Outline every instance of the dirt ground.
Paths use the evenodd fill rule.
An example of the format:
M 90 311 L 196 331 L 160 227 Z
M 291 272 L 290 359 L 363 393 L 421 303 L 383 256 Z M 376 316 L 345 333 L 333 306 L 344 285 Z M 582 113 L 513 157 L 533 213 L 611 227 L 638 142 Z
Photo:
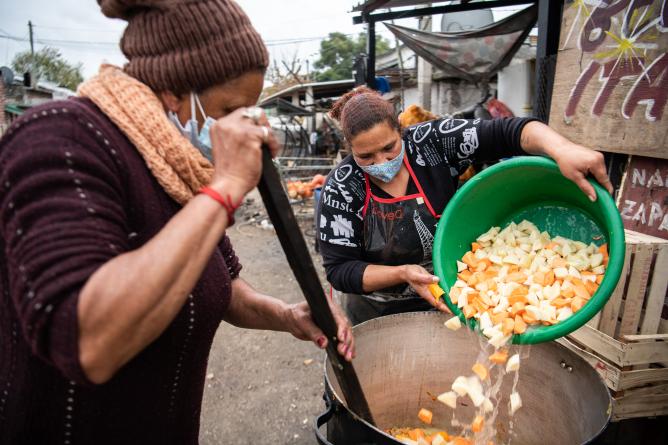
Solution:
M 289 334 L 267 331 L 245 330 L 223 323 L 217 332 L 210 355 L 201 417 L 200 440 L 201 445 L 221 444 L 316 444 L 313 428 L 314 417 L 325 409 L 322 399 L 324 388 L 322 366 L 324 355 L 314 344 L 297 340 Z M 291 271 L 274 231 L 264 229 L 257 223 L 266 217 L 257 195 L 253 195 L 256 203 L 243 209 L 247 217 L 255 213 L 260 213 L 254 222 L 244 222 L 244 218 L 238 218 L 237 224 L 228 233 L 244 267 L 241 276 L 256 289 L 290 303 L 301 301 L 303 297 Z M 313 249 L 313 211 L 310 205 L 294 207 L 307 237 L 307 244 Z M 320 257 L 312 251 L 317 270 L 322 271 Z

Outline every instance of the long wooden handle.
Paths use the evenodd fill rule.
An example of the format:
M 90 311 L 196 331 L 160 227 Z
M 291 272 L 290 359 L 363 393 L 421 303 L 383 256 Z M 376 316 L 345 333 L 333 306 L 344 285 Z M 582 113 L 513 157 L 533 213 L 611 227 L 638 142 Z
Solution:
M 313 319 L 328 338 L 327 353 L 343 395 L 349 408 L 360 417 L 373 425 L 373 419 L 356 373 L 352 364 L 346 361 L 337 353 L 337 326 L 305 242 L 287 197 L 281 184 L 281 180 L 267 147 L 263 147 L 263 158 L 262 175 L 258 187 L 269 217 L 275 229 L 291 268 L 311 309 Z

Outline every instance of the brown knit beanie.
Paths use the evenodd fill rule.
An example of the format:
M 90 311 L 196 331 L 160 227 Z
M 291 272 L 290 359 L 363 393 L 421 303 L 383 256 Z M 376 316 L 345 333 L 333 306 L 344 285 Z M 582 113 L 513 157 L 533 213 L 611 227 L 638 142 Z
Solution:
M 358 134 L 369 129 L 382 122 L 386 122 L 393 128 L 399 129 L 399 122 L 395 115 L 393 105 L 381 97 L 379 93 L 367 87 L 358 87 L 343 95 L 333 106 L 329 113 L 330 116 L 340 122 L 345 139 L 349 142 Z
M 201 91 L 211 86 L 218 85 L 251 71 L 264 71 L 268 65 L 268 52 L 261 38 L 242 9 L 232 0 L 97 0 L 106 17 L 123 19 L 129 22 L 120 43 L 121 49 L 129 61 L 124 68 L 127 73 L 149 86 L 156 92 L 165 91 L 182 94 L 192 91 Z

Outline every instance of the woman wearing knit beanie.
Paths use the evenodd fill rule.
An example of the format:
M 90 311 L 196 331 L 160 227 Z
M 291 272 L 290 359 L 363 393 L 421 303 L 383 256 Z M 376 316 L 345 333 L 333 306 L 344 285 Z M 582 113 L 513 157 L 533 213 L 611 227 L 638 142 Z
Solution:
M 285 331 L 324 348 L 328 341 L 311 319 L 307 304 L 289 305 L 255 291 L 239 277 L 241 266 L 224 231 L 232 224 L 235 209 L 260 178 L 262 143 L 275 152 L 278 147 L 262 111 L 253 107 L 259 97 L 268 60 L 267 48 L 243 11 L 233 0 L 99 0 L 103 14 L 129 22 L 120 45 L 129 62 L 124 67 L 102 66 L 98 75 L 80 86 L 79 98 L 32 107 L 0 138 L 0 444 L 197 444 L 206 363 L 213 338 L 221 319 L 241 327 Z M 349 323 L 339 310 L 332 307 L 339 325 L 340 353 L 350 360 L 355 354 Z
M 380 316 L 403 312 L 437 309 L 449 311 L 444 303 L 434 299 L 427 286 L 437 282 L 431 262 L 434 234 L 441 212 L 455 193 L 459 177 L 473 162 L 480 163 L 518 155 L 532 154 L 549 156 L 556 160 L 564 175 L 575 182 L 592 201 L 596 199 L 595 191 L 585 178 L 590 173 L 612 193 L 602 154 L 570 142 L 537 120 L 520 118 L 488 120 L 436 119 L 410 127 L 402 132 L 392 106 L 377 93 L 364 87 L 348 92 L 333 106 L 330 115 L 339 121 L 351 152 L 328 177 L 319 204 L 319 243 L 327 276 L 350 320 L 355 324 Z

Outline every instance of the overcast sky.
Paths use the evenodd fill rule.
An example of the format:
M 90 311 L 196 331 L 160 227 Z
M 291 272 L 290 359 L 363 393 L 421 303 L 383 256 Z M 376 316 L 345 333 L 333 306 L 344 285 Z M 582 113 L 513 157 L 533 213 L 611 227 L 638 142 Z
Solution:
M 125 60 L 117 45 L 127 22 L 109 19 L 102 15 L 95 0 L 0 0 L 0 36 L 8 35 L 23 40 L 16 40 L 0 37 L 0 65 L 9 65 L 17 52 L 29 49 L 28 36 L 28 20 L 32 21 L 37 50 L 46 44 L 58 48 L 69 62 L 83 62 L 85 78 L 93 75 L 103 60 L 120 65 Z M 331 32 L 355 33 L 364 31 L 363 25 L 352 25 L 352 16 L 349 12 L 360 0 L 237 0 L 266 41 L 272 57 L 280 60 L 291 60 L 295 52 L 301 60 L 315 60 L 320 38 Z M 309 42 L 289 43 L 285 40 L 315 38 Z M 379 30 L 385 37 L 390 35 L 386 29 Z
M 28 36 L 28 20 L 32 21 L 34 29 L 35 50 L 47 45 L 58 48 L 66 60 L 73 63 L 82 62 L 84 78 L 94 75 L 102 61 L 122 65 L 125 59 L 118 46 L 126 21 L 107 19 L 101 12 L 95 0 L 0 0 L 0 66 L 9 66 L 16 53 L 29 49 Z M 356 33 L 364 31 L 363 25 L 353 25 L 350 10 L 362 0 L 238 0 L 265 41 L 270 51 L 272 59 L 291 61 L 295 53 L 300 60 L 316 60 L 321 38 L 331 32 Z M 377 33 L 389 38 L 392 34 L 380 24 L 376 27 Z M 416 26 L 416 19 L 395 22 L 407 26 Z M 512 13 L 508 10 L 495 13 L 495 18 Z M 311 41 L 295 43 L 288 40 L 311 38 Z M 306 64 L 303 64 L 302 73 L 306 72 Z

